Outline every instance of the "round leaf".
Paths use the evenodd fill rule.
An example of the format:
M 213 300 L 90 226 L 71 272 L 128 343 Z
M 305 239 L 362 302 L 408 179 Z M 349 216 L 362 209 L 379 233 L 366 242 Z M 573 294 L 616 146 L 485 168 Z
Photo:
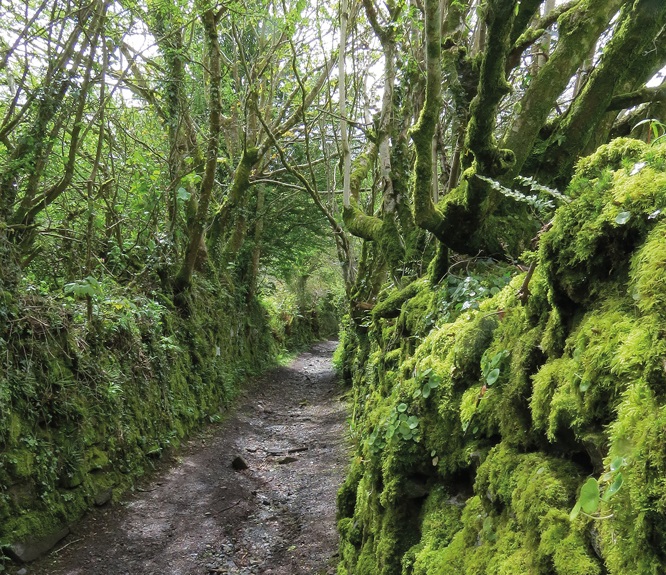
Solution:
M 400 403 L 397 408 L 397 411 L 401 413 L 404 413 L 407 409 L 408 405 L 404 403 Z
M 593 478 L 589 478 L 581 488 L 579 500 L 583 511 L 588 514 L 593 514 L 598 510 L 600 499 L 599 486 L 597 480 Z
M 432 389 L 436 388 L 440 385 L 441 381 L 441 377 L 440 377 L 436 375 L 432 375 L 429 379 L 427 385 Z

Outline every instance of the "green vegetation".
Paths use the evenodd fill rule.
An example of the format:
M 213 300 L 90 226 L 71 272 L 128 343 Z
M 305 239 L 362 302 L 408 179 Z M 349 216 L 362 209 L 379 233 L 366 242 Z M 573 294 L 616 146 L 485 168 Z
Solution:
M 346 310 L 336 362 L 354 397 L 350 422 L 355 456 L 339 497 L 340 575 L 660 574 L 666 567 L 665 460 L 663 441 L 666 169 L 665 126 L 666 4 L 663 0 L 365 0 L 335 5 L 311 1 L 26 0 L 7 4 L 0 27 L 0 545 L 68 522 L 111 488 L 118 492 L 203 421 L 217 421 L 246 378 L 293 348 L 336 331 L 341 310 Z
M 666 148 L 617 141 L 582 161 L 567 193 L 573 200 L 557 210 L 551 230 L 543 234 L 528 298 L 524 305 L 517 296 L 525 275 L 520 273 L 504 288 L 483 292 L 476 287 L 493 280 L 476 275 L 432 285 L 425 283 L 404 303 L 398 317 L 376 316 L 367 334 L 370 346 L 356 350 L 345 360 L 365 365 L 353 378 L 357 456 L 339 498 L 342 559 L 338 573 L 454 574 L 461 573 L 531 573 L 584 574 L 657 573 L 663 565 L 663 445 L 660 441 L 664 383 L 662 306 L 666 242 L 661 214 L 666 197 L 664 181 Z M 462 307 L 452 286 L 470 285 L 482 298 Z M 399 412 L 419 422 L 410 433 L 402 433 Z M 614 162 L 615 151 L 631 144 L 636 154 Z M 471 272 L 487 273 L 487 263 L 468 267 Z
M 152 468 L 151 460 L 178 446 L 191 431 L 208 422 L 221 421 L 225 411 L 250 376 L 273 365 L 282 350 L 299 348 L 318 337 L 328 337 L 336 331 L 337 310 L 333 301 L 322 298 L 318 307 L 299 307 L 295 296 L 262 296 L 262 303 L 239 301 L 222 286 L 208 283 L 194 288 L 189 297 L 187 318 L 176 313 L 170 300 L 161 294 L 154 298 L 140 296 L 110 282 L 100 284 L 94 296 L 92 323 L 86 320 L 85 294 L 42 295 L 26 281 L 22 284 L 27 295 L 16 300 L 7 318 L 12 334 L 0 347 L 5 360 L 0 376 L 0 486 L 0 546 L 56 531 L 76 519 L 102 494 L 112 489 L 115 498 L 132 485 L 136 478 Z M 310 286 L 305 296 L 313 298 Z

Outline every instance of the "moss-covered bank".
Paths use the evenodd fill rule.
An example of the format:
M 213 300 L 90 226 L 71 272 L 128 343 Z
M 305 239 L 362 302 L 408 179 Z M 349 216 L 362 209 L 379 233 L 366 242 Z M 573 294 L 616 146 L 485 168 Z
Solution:
M 248 304 L 246 297 L 201 279 L 188 297 L 186 313 L 179 313 L 165 295 L 140 296 L 114 284 L 96 285 L 89 319 L 85 301 L 69 296 L 42 295 L 26 281 L 23 285 L 24 295 L 18 299 L 6 290 L 0 293 L 0 315 L 6 327 L 0 336 L 0 548 L 59 532 L 88 508 L 120 494 L 166 450 L 177 446 L 189 432 L 204 422 L 217 420 L 249 376 L 274 364 L 278 354 L 321 336 L 330 336 L 336 309 L 328 302 L 324 308 L 303 314 L 283 306 L 279 313 L 255 300 Z
M 347 479 L 339 493 L 339 528 L 342 538 L 338 575 L 584 575 L 619 574 L 653 575 L 666 572 L 666 218 L 666 146 L 650 147 L 633 140 L 618 140 L 581 162 L 567 193 L 573 201 L 558 210 L 551 230 L 543 235 L 528 299 L 524 306 L 517 296 L 525 275 L 518 275 L 500 290 L 504 269 L 470 268 L 461 276 L 452 273 L 434 288 L 424 280 L 412 285 L 404 302 L 398 296 L 399 314 L 376 313 L 368 331 L 345 330 L 344 363 L 352 376 L 355 402 L 352 423 L 357 450 Z

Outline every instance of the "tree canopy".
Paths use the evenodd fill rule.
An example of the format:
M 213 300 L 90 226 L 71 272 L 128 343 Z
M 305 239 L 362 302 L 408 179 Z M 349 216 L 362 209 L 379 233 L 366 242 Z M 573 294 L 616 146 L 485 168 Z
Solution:
M 0 82 L 2 93 L 0 135 L 0 210 L 5 282 L 31 271 L 54 286 L 105 273 L 132 278 L 139 274 L 160 276 L 164 289 L 180 293 L 188 290 L 196 270 L 220 275 L 233 266 L 252 286 L 263 262 L 291 262 L 327 237 L 336 248 L 350 294 L 360 303 L 374 299 L 383 273 L 399 285 L 433 259 L 433 278 L 445 272 L 450 253 L 516 258 L 546 217 L 524 199 L 526 192 L 565 188 L 577 159 L 617 134 L 648 138 L 661 135 L 664 101 L 662 79 L 665 9 L 661 1 L 522 1 L 512 0 L 344 2 L 334 7 L 318 2 L 200 2 L 9 2 L 3 6 Z M 364 240 L 374 271 L 357 263 Z

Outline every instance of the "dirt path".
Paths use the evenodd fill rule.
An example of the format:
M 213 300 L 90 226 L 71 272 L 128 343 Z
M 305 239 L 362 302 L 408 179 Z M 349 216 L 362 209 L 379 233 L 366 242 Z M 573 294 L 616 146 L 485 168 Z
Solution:
M 178 456 L 176 465 L 159 474 L 122 503 L 90 513 L 62 543 L 60 550 L 39 562 L 24 567 L 26 575 L 198 575 L 229 574 L 316 575 L 334 573 L 337 538 L 335 530 L 335 496 L 347 463 L 345 440 L 345 409 L 331 364 L 334 342 L 320 343 L 296 359 L 288 368 L 279 368 L 262 377 L 242 401 L 234 416 L 190 442 Z M 234 457 L 241 456 L 249 468 L 238 472 L 231 467 Z

